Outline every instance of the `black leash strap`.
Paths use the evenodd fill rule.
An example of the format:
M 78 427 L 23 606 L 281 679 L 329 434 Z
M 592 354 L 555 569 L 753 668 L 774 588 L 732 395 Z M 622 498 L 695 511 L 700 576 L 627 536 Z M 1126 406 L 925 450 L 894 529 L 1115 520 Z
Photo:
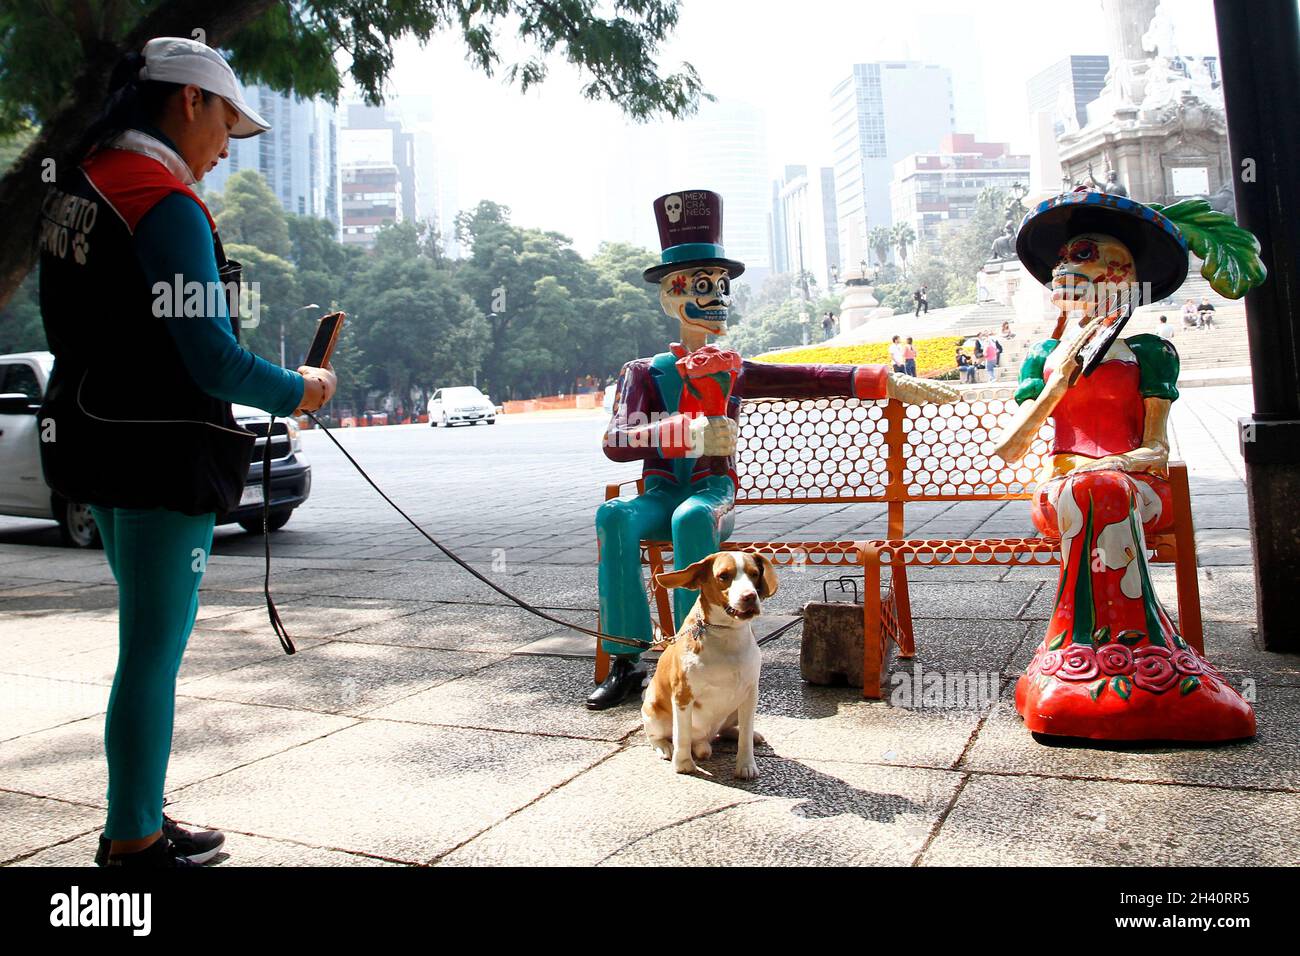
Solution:
M 652 642 L 610 635 L 556 617 L 532 605 L 493 582 L 431 536 L 382 490 L 332 433 L 310 410 L 306 415 L 320 428 L 371 487 L 421 535 L 471 575 L 521 608 L 541 618 L 588 635 L 614 643 L 643 650 L 656 646 Z M 264 457 L 263 474 L 264 505 L 263 514 L 267 569 L 265 592 L 272 625 L 287 653 L 294 653 L 294 648 L 274 606 L 269 590 L 270 556 L 269 529 L 270 432 Z
M 271 416 L 268 422 L 263 454 L 261 484 L 263 500 L 262 512 L 265 553 L 265 566 L 264 593 L 270 622 L 286 654 L 296 654 L 296 648 L 281 619 L 270 592 L 271 551 L 270 542 L 270 516 L 272 441 L 275 417 Z

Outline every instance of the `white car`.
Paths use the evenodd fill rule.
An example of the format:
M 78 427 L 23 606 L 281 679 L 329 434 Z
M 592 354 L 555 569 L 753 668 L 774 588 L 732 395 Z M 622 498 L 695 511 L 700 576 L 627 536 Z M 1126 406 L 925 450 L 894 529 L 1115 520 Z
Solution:
M 37 415 L 55 359 L 48 351 L 0 355 L 0 514 L 57 520 L 65 543 L 80 548 L 98 547 L 101 538 L 88 505 L 58 498 L 45 483 L 40 457 Z M 272 451 L 270 531 L 284 526 L 293 510 L 308 498 L 311 482 L 310 466 L 302 456 L 297 424 L 291 419 L 277 419 L 271 439 Z M 217 515 L 216 524 L 238 523 L 247 531 L 260 533 L 262 522 L 261 474 L 263 451 L 270 422 L 266 412 L 237 404 L 232 411 L 238 423 L 258 436 L 251 453 L 250 472 L 241 503 L 234 511 Z
M 427 405 L 429 424 L 433 427 L 440 425 L 447 427 L 457 424 L 474 424 L 481 421 L 494 425 L 496 410 L 488 397 L 472 386 L 461 386 L 440 389 L 436 390 Z

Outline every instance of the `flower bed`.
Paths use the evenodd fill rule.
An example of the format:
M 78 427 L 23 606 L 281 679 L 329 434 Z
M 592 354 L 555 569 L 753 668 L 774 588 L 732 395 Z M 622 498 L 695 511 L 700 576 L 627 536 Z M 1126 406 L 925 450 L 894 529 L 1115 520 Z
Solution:
M 776 353 L 767 353 L 755 357 L 755 361 L 777 364 L 809 363 L 858 365 L 889 364 L 889 342 L 881 342 L 847 346 L 815 346 Z M 917 373 L 919 377 L 935 377 L 955 368 L 955 350 L 965 340 L 965 336 L 942 336 L 915 340 L 913 344 L 917 351 Z

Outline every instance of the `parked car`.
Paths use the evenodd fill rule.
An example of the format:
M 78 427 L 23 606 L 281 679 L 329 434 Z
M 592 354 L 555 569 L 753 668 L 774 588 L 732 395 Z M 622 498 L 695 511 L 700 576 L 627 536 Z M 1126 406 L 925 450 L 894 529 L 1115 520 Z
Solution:
M 428 418 L 431 426 L 436 427 L 440 424 L 446 427 L 461 423 L 472 424 L 483 421 L 489 424 L 495 424 L 496 410 L 488 397 L 471 385 L 445 388 L 436 390 L 428 403 Z
M 81 548 L 99 547 L 100 538 L 88 505 L 59 498 L 45 483 L 40 460 L 37 414 L 54 363 L 50 352 L 27 352 L 0 356 L 0 514 L 56 520 L 65 544 Z M 277 530 L 286 524 L 293 510 L 308 499 L 311 483 L 310 464 L 302 457 L 298 426 L 290 419 L 277 419 L 271 435 L 272 453 L 270 529 Z M 217 516 L 217 524 L 237 523 L 247 531 L 261 531 L 262 460 L 269 417 L 263 410 L 235 405 L 233 411 L 238 423 L 259 436 L 251 453 L 250 470 L 239 508 Z

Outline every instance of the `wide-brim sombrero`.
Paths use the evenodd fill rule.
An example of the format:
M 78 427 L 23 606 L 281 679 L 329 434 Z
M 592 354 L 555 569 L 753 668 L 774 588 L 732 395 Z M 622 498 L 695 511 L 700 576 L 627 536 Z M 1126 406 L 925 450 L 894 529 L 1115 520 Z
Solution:
M 643 273 L 643 278 L 649 283 L 657 284 L 665 276 L 671 273 L 696 268 L 723 268 L 727 270 L 729 277 L 733 279 L 744 273 L 745 269 L 745 263 L 739 261 L 721 257 L 704 257 L 664 263 L 646 269 Z
M 1188 246 L 1178 227 L 1158 211 L 1126 197 L 1093 191 L 1076 191 L 1054 197 L 1039 204 L 1024 217 L 1016 241 L 1016 252 L 1024 267 L 1043 285 L 1049 285 L 1053 269 L 1059 261 L 1061 248 L 1069 239 L 1083 233 L 1098 233 L 1113 236 L 1127 246 L 1133 256 L 1137 279 L 1144 289 L 1143 301 L 1155 302 L 1166 298 L 1182 285 L 1188 273 Z

